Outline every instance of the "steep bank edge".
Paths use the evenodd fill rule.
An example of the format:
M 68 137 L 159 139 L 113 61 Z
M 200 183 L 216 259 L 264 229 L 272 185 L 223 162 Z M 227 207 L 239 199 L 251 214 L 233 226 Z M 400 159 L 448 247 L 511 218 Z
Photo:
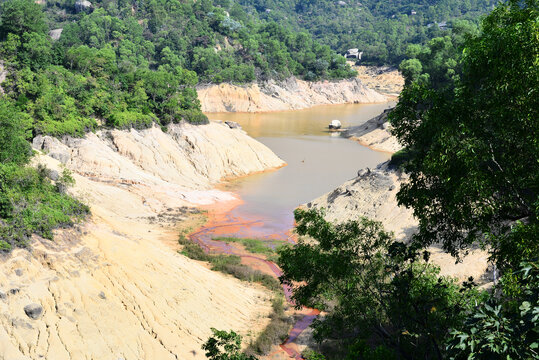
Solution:
M 258 84 L 256 83 L 242 86 L 229 84 L 210 85 L 196 87 L 203 112 L 207 113 L 218 112 L 264 112 L 303 109 L 319 105 L 354 103 L 375 103 L 388 101 L 388 97 L 379 93 L 364 85 L 360 79 L 356 78 L 337 81 L 307 82 L 293 77 L 281 82 L 271 80 Z
M 388 121 L 388 116 L 392 109 L 386 109 L 383 113 L 359 126 L 350 127 L 340 134 L 341 136 L 349 138 L 358 142 L 362 145 L 366 146 L 376 151 L 394 153 L 404 148 L 390 132 L 391 126 Z
M 0 359 L 73 359 L 88 358 L 111 359 L 205 359 L 200 346 L 210 335 L 210 327 L 239 330 L 243 334 L 260 329 L 267 323 L 265 317 L 270 311 L 271 295 L 265 291 L 211 271 L 171 250 L 163 241 L 174 242 L 178 235 L 173 224 L 185 217 L 185 206 L 231 198 L 230 194 L 210 189 L 215 182 L 224 177 L 241 175 L 283 165 L 282 161 L 268 149 L 239 130 L 232 130 L 224 125 L 213 124 L 197 127 L 187 125 L 173 126 L 167 135 L 157 128 L 140 131 L 104 131 L 89 135 L 84 139 L 67 138 L 62 141 L 47 137 L 36 138 L 33 145 L 49 155 L 40 155 L 35 160 L 59 171 L 65 166 L 73 171 L 77 183 L 72 192 L 91 206 L 93 218 L 78 231 L 59 230 L 55 242 L 34 238 L 32 251 L 19 249 L 0 260 Z M 34 320 L 25 313 L 24 307 L 33 303 L 40 305 L 44 313 Z

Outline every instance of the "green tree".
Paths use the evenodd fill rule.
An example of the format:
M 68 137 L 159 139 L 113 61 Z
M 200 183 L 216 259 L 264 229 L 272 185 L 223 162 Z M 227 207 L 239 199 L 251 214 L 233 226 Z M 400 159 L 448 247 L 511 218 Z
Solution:
M 41 6 L 37 4 L 32 0 L 11 0 L 9 1 L 3 2 L 0 8 L 0 37 L 4 39 L 11 33 L 20 36 L 26 33 L 30 33 L 34 32 L 44 34 L 47 30 L 47 26 L 45 22 Z
M 415 216 L 419 219 L 419 234 L 414 238 L 417 244 L 424 247 L 440 241 L 445 249 L 456 256 L 476 242 L 489 246 L 499 267 L 516 267 L 529 253 L 539 253 L 537 236 L 539 181 L 539 151 L 537 130 L 539 126 L 539 35 L 539 7 L 536 0 L 523 2 L 512 1 L 497 8 L 484 21 L 481 33 L 468 39 L 460 57 L 450 57 L 453 46 L 443 39 L 436 40 L 430 48 L 431 62 L 422 61 L 423 73 L 415 78 L 410 77 L 391 119 L 397 136 L 409 151 L 410 157 L 405 166 L 410 175 L 410 181 L 401 188 L 397 198 L 402 205 L 413 208 Z
M 330 338 L 347 338 L 353 341 L 368 340 L 392 349 L 403 358 L 444 358 L 445 350 L 444 342 L 451 328 L 462 322 L 478 293 L 470 288 L 472 284 L 460 286 L 452 279 L 439 276 L 439 269 L 421 260 L 402 243 L 395 242 L 390 234 L 384 231 L 379 223 L 364 219 L 335 225 L 324 220 L 323 214 L 315 210 L 296 209 L 295 214 L 297 234 L 309 238 L 301 238 L 296 246 L 282 249 L 278 262 L 283 271 L 281 282 L 293 288 L 293 296 L 296 306 L 309 306 L 328 313 L 314 322 L 315 338 L 319 341 Z M 381 349 L 379 353 L 385 353 L 389 359 L 392 352 Z M 357 353 L 364 350 L 351 348 Z
M 257 360 L 254 356 L 247 355 L 241 352 L 241 345 L 242 337 L 233 331 L 228 332 L 211 328 L 213 335 L 203 344 L 202 349 L 206 351 L 205 355 L 210 360 Z
M 3 97 L 0 101 L 0 163 L 5 164 L 11 163 L 20 164 L 26 164 L 32 155 L 31 147 L 27 140 L 31 137 L 30 127 L 31 129 L 31 118 L 26 114 L 21 112 Z
M 500 291 L 475 309 L 463 325 L 451 333 L 451 341 L 448 346 L 453 359 L 539 359 L 539 262 L 523 262 L 516 271 L 504 275 L 498 287 Z M 519 284 L 516 293 L 514 284 Z

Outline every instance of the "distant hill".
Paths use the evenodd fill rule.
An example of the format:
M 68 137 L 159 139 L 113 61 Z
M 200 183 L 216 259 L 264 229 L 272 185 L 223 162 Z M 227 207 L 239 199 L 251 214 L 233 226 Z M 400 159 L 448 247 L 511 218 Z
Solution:
M 115 50 L 124 68 L 134 68 L 147 64 L 151 68 L 180 66 L 196 72 L 201 82 L 247 82 L 263 78 L 286 78 L 292 75 L 310 79 L 336 79 L 345 78 L 355 75 L 343 59 L 327 46 L 322 45 L 309 35 L 296 33 L 270 21 L 259 22 L 256 16 L 249 16 L 238 3 L 228 1 L 142 0 L 95 0 L 91 1 L 58 0 L 46 2 L 45 8 L 50 29 L 64 28 L 59 40 L 61 46 L 68 47 L 84 45 L 99 48 L 109 45 Z
M 307 31 L 322 43 L 341 53 L 351 48 L 357 48 L 363 52 L 362 61 L 366 63 L 398 65 L 404 58 L 408 44 L 423 44 L 430 39 L 444 34 L 456 21 L 465 20 L 476 24 L 481 16 L 492 10 L 498 0 L 393 0 L 389 1 L 371 0 L 238 0 L 248 11 L 265 20 L 278 22 L 297 31 Z
M 0 4 L 0 58 L 3 62 L 6 78 L 2 85 L 4 95 L 0 101 L 10 103 L 32 120 L 29 129 L 32 135 L 47 134 L 58 136 L 68 134 L 80 136 L 101 126 L 121 128 L 145 128 L 156 122 L 165 129 L 169 123 L 184 120 L 194 123 L 204 123 L 207 119 L 201 112 L 195 85 L 202 83 L 247 83 L 255 80 L 284 79 L 294 76 L 309 80 L 350 78 L 356 75 L 344 58 L 326 45 L 322 45 L 308 34 L 295 32 L 272 22 L 258 20 L 256 16 L 249 16 L 238 3 L 203 0 L 100 0 L 8 0 Z

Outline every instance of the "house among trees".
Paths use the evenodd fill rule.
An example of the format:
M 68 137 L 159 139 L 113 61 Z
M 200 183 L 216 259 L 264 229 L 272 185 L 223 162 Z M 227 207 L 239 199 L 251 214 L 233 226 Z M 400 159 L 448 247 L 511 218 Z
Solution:
M 361 60 L 361 59 L 363 52 L 360 52 L 359 49 L 355 48 L 353 49 L 349 49 L 344 56 L 348 59 L 354 59 Z
M 85 11 L 91 11 L 92 7 L 92 3 L 90 1 L 84 0 L 77 0 L 74 5 L 75 9 L 76 12 L 79 13 Z

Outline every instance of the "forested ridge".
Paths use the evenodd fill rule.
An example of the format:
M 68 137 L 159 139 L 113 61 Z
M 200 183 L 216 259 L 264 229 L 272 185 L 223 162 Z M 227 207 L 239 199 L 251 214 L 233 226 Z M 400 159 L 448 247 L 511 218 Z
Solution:
M 343 54 L 347 49 L 356 48 L 363 52 L 362 64 L 388 64 L 396 66 L 407 56 L 406 49 L 409 44 L 424 45 L 431 39 L 448 33 L 455 26 L 477 24 L 481 16 L 492 10 L 497 0 L 408 0 L 390 1 L 368 0 L 345 0 L 341 1 L 323 0 L 239 0 L 249 13 L 253 13 L 265 20 L 278 22 L 298 31 L 307 31 L 322 43 Z
M 155 120 L 163 126 L 182 119 L 195 123 L 204 122 L 194 86 L 200 82 L 248 82 L 257 79 L 279 78 L 283 79 L 293 75 L 313 79 L 350 77 L 354 74 L 342 56 L 312 40 L 308 34 L 296 34 L 274 23 L 253 22 L 247 19 L 239 6 L 231 7 L 229 13 L 212 1 L 95 1 L 86 8 L 77 8 L 74 1 L 55 1 L 39 5 L 27 0 L 11 0 L 3 3 L 0 33 L 2 40 L 1 50 L 8 76 L 3 85 L 7 97 L 34 118 L 33 133 L 81 135 L 85 132 L 96 128 L 98 121 L 114 127 L 147 126 Z M 62 29 L 58 39 L 54 41 L 49 35 L 49 30 Z

